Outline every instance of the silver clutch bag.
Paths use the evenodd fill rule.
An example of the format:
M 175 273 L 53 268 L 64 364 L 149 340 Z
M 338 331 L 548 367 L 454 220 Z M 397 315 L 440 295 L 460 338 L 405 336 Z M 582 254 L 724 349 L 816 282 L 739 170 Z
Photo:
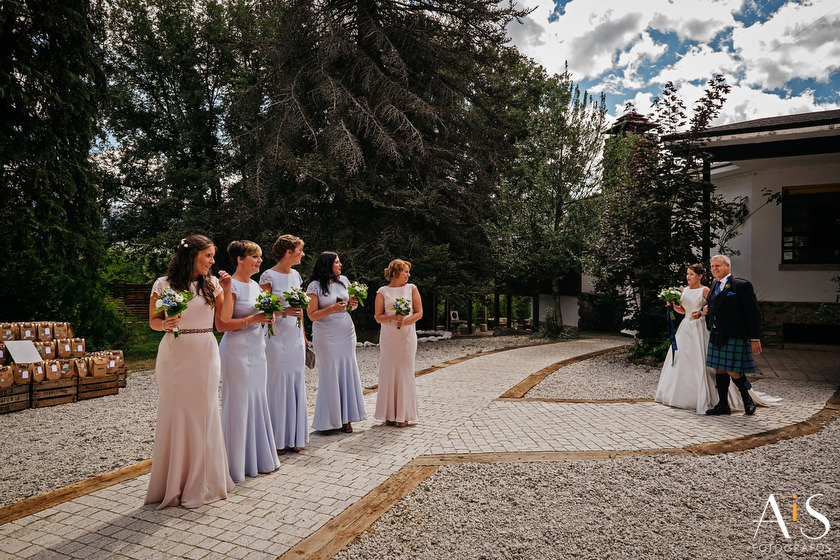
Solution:
M 305 353 L 305 363 L 306 367 L 310 369 L 314 369 L 316 365 L 316 355 L 314 351 L 310 346 L 306 346 Z

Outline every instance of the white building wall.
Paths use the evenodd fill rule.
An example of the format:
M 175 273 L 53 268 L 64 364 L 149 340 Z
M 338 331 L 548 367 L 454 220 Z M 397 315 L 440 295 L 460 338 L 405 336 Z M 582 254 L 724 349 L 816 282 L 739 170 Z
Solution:
M 564 326 L 570 326 L 577 327 L 579 319 L 579 313 L 578 298 L 575 296 L 561 296 L 560 300 Z M 551 294 L 541 294 L 539 298 L 539 305 L 540 321 L 544 321 L 546 311 L 549 307 L 554 308 L 554 301 Z M 530 313 L 533 320 L 533 305 Z
M 740 251 L 740 255 L 731 256 L 733 274 L 749 279 L 754 285 L 758 299 L 764 301 L 817 302 L 834 302 L 836 286 L 830 279 L 840 273 L 840 265 L 834 270 L 808 270 L 807 264 L 796 270 L 780 270 L 781 258 L 781 230 L 782 206 L 771 203 L 760 208 L 740 229 L 740 233 L 729 246 Z M 749 213 L 767 201 L 761 192 L 765 188 L 777 193 L 784 187 L 810 185 L 833 184 L 840 182 L 840 166 L 835 155 L 745 161 L 740 169 L 712 175 L 711 179 L 716 188 L 716 192 L 731 200 L 737 195 L 748 196 Z

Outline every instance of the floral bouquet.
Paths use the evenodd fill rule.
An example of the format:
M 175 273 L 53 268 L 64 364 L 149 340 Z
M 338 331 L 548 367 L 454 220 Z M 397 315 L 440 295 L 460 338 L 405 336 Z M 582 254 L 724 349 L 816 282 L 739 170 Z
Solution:
M 287 304 L 291 307 L 298 307 L 304 310 L 308 308 L 309 304 L 309 297 L 302 288 L 291 287 L 290 290 L 282 294 L 285 299 Z M 300 328 L 302 324 L 302 317 L 297 317 L 297 327 Z
M 357 299 L 360 306 L 364 306 L 364 301 L 368 294 L 368 286 L 365 284 L 353 281 L 347 289 L 349 296 L 355 296 Z M 347 309 L 348 313 L 350 311 L 350 307 L 348 305 Z
M 405 298 L 397 298 L 393 307 L 396 313 L 396 315 L 407 316 L 411 314 L 411 302 Z M 398 324 L 397 329 L 401 328 Z
M 658 298 L 666 303 L 670 302 L 676 305 L 680 305 L 681 299 L 681 290 L 672 287 L 664 289 L 659 293 Z M 669 311 L 672 321 L 675 317 L 673 310 Z
M 194 297 L 194 293 L 188 290 L 179 292 L 168 286 L 157 300 L 155 304 L 156 309 L 164 311 L 165 317 L 174 317 L 181 314 L 188 306 L 188 302 Z M 179 337 L 180 333 L 177 327 L 173 331 L 175 338 Z
M 275 312 L 282 312 L 283 309 L 282 304 L 278 297 L 267 291 L 261 291 L 256 300 L 255 305 L 256 309 L 263 312 L 269 317 L 273 317 Z M 268 336 L 269 338 L 275 334 L 272 323 L 268 323 Z

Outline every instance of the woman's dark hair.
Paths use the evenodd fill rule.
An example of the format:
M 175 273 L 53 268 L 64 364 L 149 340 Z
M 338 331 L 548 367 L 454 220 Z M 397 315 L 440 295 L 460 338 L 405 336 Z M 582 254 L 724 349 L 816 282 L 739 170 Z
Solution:
M 333 273 L 333 265 L 338 257 L 337 253 L 333 252 L 323 252 L 318 255 L 314 265 L 312 274 L 308 280 L 307 284 L 315 280 L 319 282 L 323 296 L 329 295 L 329 285 L 330 281 L 341 282 L 338 276 Z
M 706 270 L 702 264 L 696 263 L 688 266 L 687 268 L 692 270 L 693 272 L 701 277 L 700 279 L 701 283 L 705 280 Z
M 195 260 L 199 253 L 215 246 L 211 239 L 202 235 L 192 235 L 181 240 L 177 246 L 175 254 L 168 265 L 167 278 L 168 282 L 176 291 L 188 290 L 192 278 Z M 211 305 L 215 305 L 215 298 L 211 284 L 212 275 L 208 271 L 208 274 L 197 278 L 196 295 L 201 295 Z
M 278 237 L 273 246 L 271 251 L 274 258 L 278 261 L 285 257 L 288 251 L 293 251 L 299 246 L 303 245 L 303 241 L 298 237 L 289 234 L 285 234 Z

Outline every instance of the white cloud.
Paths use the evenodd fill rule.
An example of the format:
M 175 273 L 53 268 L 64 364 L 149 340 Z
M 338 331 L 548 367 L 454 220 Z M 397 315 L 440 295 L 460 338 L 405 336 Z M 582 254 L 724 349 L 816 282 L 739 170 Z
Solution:
M 575 79 L 594 78 L 616 68 L 631 67 L 632 59 L 626 52 L 638 48 L 638 54 L 656 55 L 653 61 L 668 49 L 665 45 L 654 43 L 647 31 L 653 28 L 665 33 L 674 32 L 681 39 L 708 41 L 725 29 L 736 26 L 732 14 L 739 9 L 744 0 L 684 0 L 676 1 L 660 0 L 610 1 L 573 0 L 566 4 L 564 14 L 553 22 L 549 22 L 555 3 L 545 0 L 521 0 L 520 5 L 524 8 L 535 8 L 522 25 L 514 22 L 509 28 L 509 34 L 523 53 L 539 62 L 550 72 L 562 72 L 566 61 Z
M 734 87 L 728 96 L 720 117 L 713 125 L 718 125 L 760 118 L 827 110 L 840 108 L 840 103 L 817 103 L 812 91 L 806 91 L 794 96 L 783 97 L 746 86 L 739 85 Z
M 739 54 L 746 68 L 744 83 L 768 89 L 783 88 L 787 82 L 795 78 L 811 79 L 825 83 L 840 67 L 840 2 L 825 0 L 816 0 L 800 4 L 790 3 L 784 6 L 768 21 L 743 28 L 735 29 L 733 33 L 734 50 Z
M 719 116 L 712 124 L 712 126 L 761 118 L 826 110 L 840 108 L 840 103 L 818 104 L 810 90 L 795 96 L 783 97 L 741 85 L 733 85 Z M 686 105 L 686 112 L 690 117 L 694 104 L 704 95 L 705 85 L 684 84 L 678 88 L 678 95 Z M 642 92 L 638 92 L 628 101 L 633 101 L 637 111 L 643 114 L 653 113 L 652 101 L 655 96 Z M 615 114 L 619 115 L 624 113 L 624 105 L 615 104 Z
M 597 0 L 573 0 L 565 5 L 563 15 L 550 22 L 555 3 L 547 0 L 520 0 L 519 5 L 535 8 L 523 25 L 511 24 L 509 31 L 519 49 L 552 72 L 563 72 L 566 60 L 574 81 L 592 81 L 587 87 L 592 93 L 604 92 L 633 101 L 640 112 L 650 112 L 650 100 L 668 80 L 680 87 L 680 95 L 689 107 L 703 94 L 706 80 L 716 73 L 723 73 L 733 89 L 717 123 L 836 108 L 840 103 L 840 0 L 790 0 L 774 13 L 767 12 L 775 9 L 755 0 Z M 831 103 L 817 103 L 814 92 L 790 82 L 797 78 L 832 84 Z M 674 34 L 678 39 L 696 42 L 678 53 L 673 52 L 674 44 L 657 43 L 658 34 Z M 734 19 L 735 12 L 767 20 L 762 23 L 745 24 Z M 723 41 L 717 51 L 706 44 L 723 33 Z M 615 103 L 615 115 L 624 113 L 624 103 Z M 676 61 L 658 70 L 665 60 L 672 61 Z M 651 67 L 655 77 L 648 79 Z
M 614 115 L 622 115 L 626 112 L 625 107 L 627 103 L 631 103 L 634 107 L 636 111 L 642 114 L 648 114 L 652 113 L 652 104 L 654 97 L 652 94 L 644 92 L 636 92 L 634 97 L 626 100 L 624 103 L 615 105 L 614 110 Z
M 732 77 L 740 73 L 741 64 L 732 58 L 731 53 L 724 51 L 715 51 L 706 45 L 689 47 L 688 52 L 672 65 L 662 69 L 654 81 L 660 85 L 670 81 L 677 84 L 699 80 L 707 80 L 714 74 L 722 74 L 726 76 L 729 82 L 733 83 Z

